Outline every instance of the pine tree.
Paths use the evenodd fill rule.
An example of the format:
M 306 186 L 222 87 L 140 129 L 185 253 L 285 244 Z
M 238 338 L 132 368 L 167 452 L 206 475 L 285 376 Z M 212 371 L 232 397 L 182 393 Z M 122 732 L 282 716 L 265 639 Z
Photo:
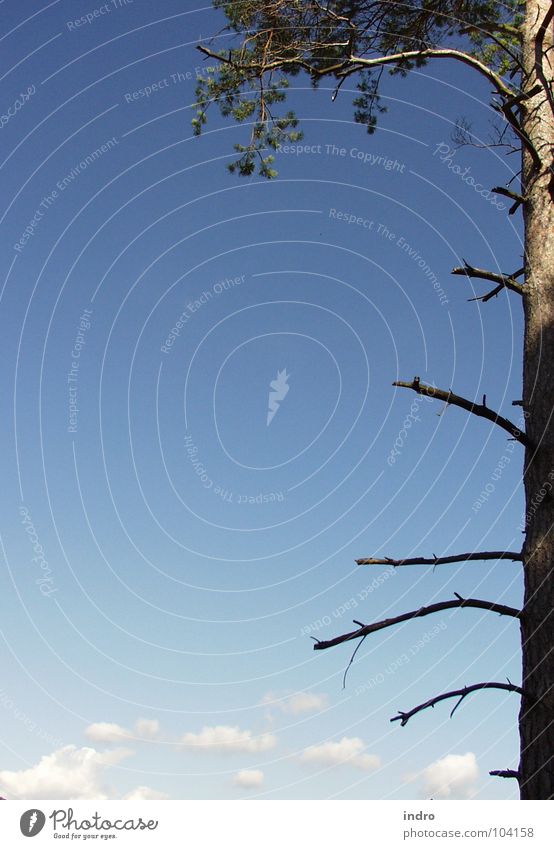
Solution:
M 511 135 L 521 150 L 520 191 L 498 186 L 492 190 L 512 200 L 510 212 L 523 211 L 524 265 L 512 274 L 499 274 L 467 264 L 452 273 L 488 281 L 495 285 L 481 300 L 486 301 L 505 290 L 522 299 L 524 316 L 522 409 L 526 424 L 524 431 L 489 407 L 422 383 L 419 379 L 396 384 L 460 407 L 497 424 L 524 446 L 525 531 L 522 552 L 473 552 L 446 558 L 398 560 L 372 558 L 358 563 L 416 564 L 504 558 L 522 562 L 525 600 L 521 611 L 483 600 L 457 598 L 370 625 L 314 646 L 318 649 L 362 638 L 377 630 L 442 609 L 474 606 L 520 619 L 522 654 L 522 684 L 485 682 L 442 694 L 396 717 L 403 726 L 416 713 L 444 699 L 457 697 L 460 702 L 473 690 L 494 688 L 517 692 L 521 697 L 519 724 L 521 747 L 519 768 L 494 771 L 495 775 L 518 780 L 522 799 L 554 799 L 554 329 L 554 2 L 543 0 L 509 0 L 503 4 L 487 0 L 428 0 L 397 3 L 385 0 L 239 0 L 214 0 L 214 6 L 225 14 L 232 47 L 224 52 L 201 45 L 198 50 L 218 62 L 217 70 L 198 80 L 195 132 L 201 133 L 210 104 L 216 103 L 224 116 L 251 125 L 250 137 L 236 146 L 237 156 L 229 169 L 243 176 L 257 172 L 270 179 L 276 176 L 273 153 L 280 144 L 301 139 L 297 118 L 283 106 L 291 78 L 306 73 L 315 87 L 324 78 L 334 80 L 336 94 L 345 80 L 355 78 L 358 93 L 353 105 L 355 119 L 373 133 L 379 114 L 385 111 L 380 98 L 380 85 L 384 72 L 402 75 L 427 63 L 462 63 L 489 81 L 493 92 L 492 105 L 503 123 L 501 141 Z

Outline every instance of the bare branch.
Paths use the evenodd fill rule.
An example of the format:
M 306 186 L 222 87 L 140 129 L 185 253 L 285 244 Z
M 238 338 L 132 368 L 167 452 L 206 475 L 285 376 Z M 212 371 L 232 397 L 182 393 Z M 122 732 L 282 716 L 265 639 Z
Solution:
M 489 775 L 504 778 L 513 778 L 519 781 L 520 776 L 519 772 L 515 770 L 508 769 L 506 770 L 494 770 L 489 772 Z
M 500 288 L 506 288 L 523 296 L 525 290 L 524 286 L 517 282 L 514 275 L 501 274 L 479 268 L 473 267 L 464 260 L 464 266 L 452 268 L 451 275 L 464 276 L 472 278 L 488 280 L 497 284 Z M 506 190 L 498 193 L 506 194 L 509 190 Z
M 499 194 L 515 201 L 509 210 L 509 215 L 513 215 L 517 210 L 521 204 L 525 203 L 525 197 L 504 187 L 494 187 L 490 190 L 494 193 Z
M 519 204 L 525 202 L 525 198 L 521 195 L 504 187 L 494 187 L 490 190 L 493 192 L 507 197 L 514 200 L 517 200 Z
M 459 562 L 478 560 L 496 560 L 505 559 L 513 561 L 522 561 L 523 557 L 522 553 L 506 551 L 492 551 L 488 552 L 476 552 L 440 557 L 427 558 L 421 557 L 399 559 L 385 558 L 364 558 L 355 560 L 356 564 L 360 566 L 371 565 L 391 565 L 395 567 L 414 565 L 432 565 L 434 566 Z
M 504 285 L 500 284 L 490 291 L 484 295 L 469 299 L 468 298 L 468 302 L 475 302 L 480 301 L 485 303 L 492 299 L 493 297 L 497 297 L 500 292 L 505 288 Z
M 391 718 L 391 722 L 399 721 L 402 727 L 406 725 L 410 718 L 422 711 L 444 700 L 458 697 L 459 700 L 451 714 L 451 716 L 462 701 L 471 693 L 479 690 L 488 689 L 498 689 L 512 692 L 516 692 L 523 696 L 524 692 L 521 687 L 509 683 L 497 682 L 487 682 L 472 685 L 456 690 L 439 695 L 421 704 L 406 712 L 399 711 L 397 716 Z
M 394 617 L 370 624 L 363 625 L 357 630 L 326 641 L 317 641 L 314 646 L 314 650 L 323 650 L 348 641 L 364 637 L 370 634 L 409 620 L 426 616 L 438 612 L 451 609 L 466 607 L 481 609 L 516 618 L 520 617 L 522 611 L 505 605 L 478 599 L 465 599 L 457 594 L 455 600 L 440 602 Z
M 392 385 L 413 390 L 419 394 L 457 406 L 479 417 L 485 418 L 508 432 L 517 441 L 527 446 L 531 446 L 531 441 L 515 424 L 487 407 L 483 404 L 479 405 L 453 393 L 449 390 L 445 391 L 434 387 L 421 384 L 419 378 L 415 377 L 411 383 L 396 380 Z

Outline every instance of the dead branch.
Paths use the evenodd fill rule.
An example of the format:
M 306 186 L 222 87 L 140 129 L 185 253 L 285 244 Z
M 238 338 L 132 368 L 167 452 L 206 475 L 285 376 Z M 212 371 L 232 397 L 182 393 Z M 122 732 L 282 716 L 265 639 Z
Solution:
M 516 425 L 483 404 L 477 404 L 455 394 L 451 390 L 445 391 L 434 387 L 421 384 L 418 376 L 410 383 L 396 380 L 392 385 L 413 390 L 417 393 L 450 404 L 457 406 L 479 417 L 485 418 L 508 432 L 514 440 L 518 441 L 524 445 L 532 447 L 529 438 Z
M 523 696 L 524 692 L 521 687 L 509 683 L 495 682 L 488 682 L 471 685 L 436 696 L 406 712 L 399 711 L 397 716 L 391 718 L 391 722 L 399 721 L 402 727 L 406 725 L 410 718 L 422 711 L 430 707 L 434 708 L 435 704 L 447 699 L 458 697 L 459 700 L 451 712 L 451 717 L 464 699 L 471 693 L 479 690 L 490 689 L 499 689 L 511 692 L 516 692 Z
M 494 770 L 489 772 L 489 775 L 504 778 L 514 778 L 519 781 L 520 776 L 519 772 L 515 770 L 508 769 L 506 770 Z
M 475 552 L 439 557 L 434 556 L 431 558 L 420 557 L 399 559 L 386 558 L 362 558 L 355 561 L 357 565 L 361 566 L 370 565 L 391 565 L 395 567 L 414 565 L 432 565 L 434 566 L 459 562 L 478 560 L 496 560 L 505 559 L 513 561 L 523 561 L 522 553 L 506 551 L 491 551 L 489 552 Z
M 525 200 L 524 196 L 505 187 L 499 187 L 494 187 L 490 190 L 493 192 L 517 201 L 520 204 L 526 201 Z
M 484 303 L 488 302 L 490 300 L 498 295 L 505 287 L 502 283 L 492 290 L 482 296 L 479 296 L 474 298 L 468 299 L 468 302 L 473 302 L 480 301 Z
M 361 624 L 357 631 L 350 632 L 326 641 L 315 641 L 314 650 L 323 650 L 354 639 L 362 638 L 370 634 L 409 620 L 426 616 L 438 612 L 451 609 L 466 607 L 480 609 L 517 618 L 521 617 L 521 611 L 505 605 L 478 599 L 465 599 L 456 593 L 456 600 L 439 602 L 401 615 L 370 624 Z
M 509 210 L 509 215 L 513 215 L 517 210 L 521 204 L 525 203 L 525 197 L 517 192 L 514 192 L 504 187 L 493 187 L 491 190 L 492 192 L 509 198 L 515 201 Z
M 469 278 L 484 279 L 498 284 L 498 290 L 506 288 L 523 296 L 525 290 L 523 286 L 515 280 L 515 275 L 501 274 L 487 270 L 474 267 L 469 264 L 464 260 L 464 267 L 455 267 L 451 272 L 452 275 L 465 276 Z

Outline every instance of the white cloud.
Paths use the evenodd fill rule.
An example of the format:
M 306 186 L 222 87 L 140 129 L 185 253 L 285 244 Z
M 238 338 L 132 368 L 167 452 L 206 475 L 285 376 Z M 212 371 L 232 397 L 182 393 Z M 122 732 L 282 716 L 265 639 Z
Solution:
M 194 751 L 235 752 L 251 753 L 269 750 L 276 745 L 277 740 L 274 735 L 267 733 L 256 736 L 249 730 L 242 730 L 238 727 L 224 726 L 206 726 L 198 733 L 188 732 L 183 735 L 180 741 L 183 745 L 188 746 Z
M 170 798 L 166 794 L 155 790 L 146 786 L 139 786 L 123 797 L 124 800 L 132 801 L 153 800 L 164 800 Z
M 264 778 L 264 773 L 260 770 L 241 770 L 233 777 L 233 784 L 242 788 L 249 789 L 258 788 L 262 786 Z
M 136 721 L 134 727 L 137 736 L 147 738 L 154 738 L 158 736 L 160 729 L 160 725 L 158 720 L 146 719 L 143 718 Z
M 381 762 L 377 755 L 364 754 L 365 745 L 362 739 L 343 737 L 339 742 L 328 742 L 306 748 L 299 757 L 304 764 L 313 764 L 321 766 L 349 765 L 365 771 L 378 769 Z
M 450 754 L 436 761 L 423 770 L 419 777 L 423 780 L 422 792 L 425 796 L 440 799 L 470 799 L 476 794 L 475 786 L 478 778 L 479 770 L 474 753 L 469 752 L 464 755 Z
M 69 745 L 41 758 L 36 765 L 22 771 L 0 771 L 0 790 L 9 799 L 119 799 L 119 795 L 105 784 L 105 770 L 134 753 L 129 749 L 118 749 L 102 752 L 88 747 L 78 748 L 73 745 Z M 121 798 L 129 801 L 168 799 L 167 795 L 145 786 L 139 786 Z
M 120 749 L 105 752 L 101 752 L 89 747 L 78 748 L 73 745 L 68 745 L 50 754 L 42 757 L 38 763 L 30 768 L 18 771 L 0 771 L 0 788 L 2 795 L 12 799 L 106 799 L 114 797 L 105 784 L 104 775 L 106 768 L 115 764 L 132 754 L 130 750 Z
M 123 740 L 128 740 L 131 735 L 130 731 L 115 723 L 103 722 L 90 724 L 85 730 L 85 735 L 94 742 L 102 742 L 106 743 L 115 742 L 120 742 Z
M 100 722 L 89 725 L 85 730 L 85 734 L 88 738 L 97 743 L 110 743 L 139 738 L 154 738 L 158 736 L 160 728 L 159 721 L 150 719 L 138 719 L 135 723 L 133 731 L 115 723 L 107 722 Z
M 265 695 L 261 700 L 261 704 L 270 705 L 278 709 L 287 714 L 296 715 L 307 713 L 319 712 L 328 706 L 328 696 L 323 694 L 304 692 L 300 692 L 287 696 L 279 696 L 278 694 L 270 692 Z

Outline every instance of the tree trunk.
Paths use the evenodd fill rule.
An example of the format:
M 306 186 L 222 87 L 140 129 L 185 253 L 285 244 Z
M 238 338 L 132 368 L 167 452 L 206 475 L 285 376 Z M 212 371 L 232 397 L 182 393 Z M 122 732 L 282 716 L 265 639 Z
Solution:
M 542 168 L 537 167 L 528 150 L 523 153 L 522 187 L 524 196 L 525 262 L 526 271 L 524 303 L 525 317 L 523 399 L 527 433 L 534 446 L 526 448 L 524 480 L 526 505 L 524 555 L 524 613 L 521 626 L 522 632 L 523 695 L 519 720 L 521 747 L 519 778 L 522 799 L 554 799 L 554 172 L 552 168 L 554 148 L 554 120 L 552 105 L 543 91 L 528 101 L 522 111 L 523 127 L 542 160 Z M 537 72 L 536 58 L 537 36 L 550 8 L 550 0 L 528 0 L 523 28 L 523 62 L 528 77 L 523 87 L 527 91 L 544 80 Z M 549 49 L 543 62 L 544 75 L 551 87 L 554 75 L 553 24 L 549 21 L 544 38 L 543 53 Z

